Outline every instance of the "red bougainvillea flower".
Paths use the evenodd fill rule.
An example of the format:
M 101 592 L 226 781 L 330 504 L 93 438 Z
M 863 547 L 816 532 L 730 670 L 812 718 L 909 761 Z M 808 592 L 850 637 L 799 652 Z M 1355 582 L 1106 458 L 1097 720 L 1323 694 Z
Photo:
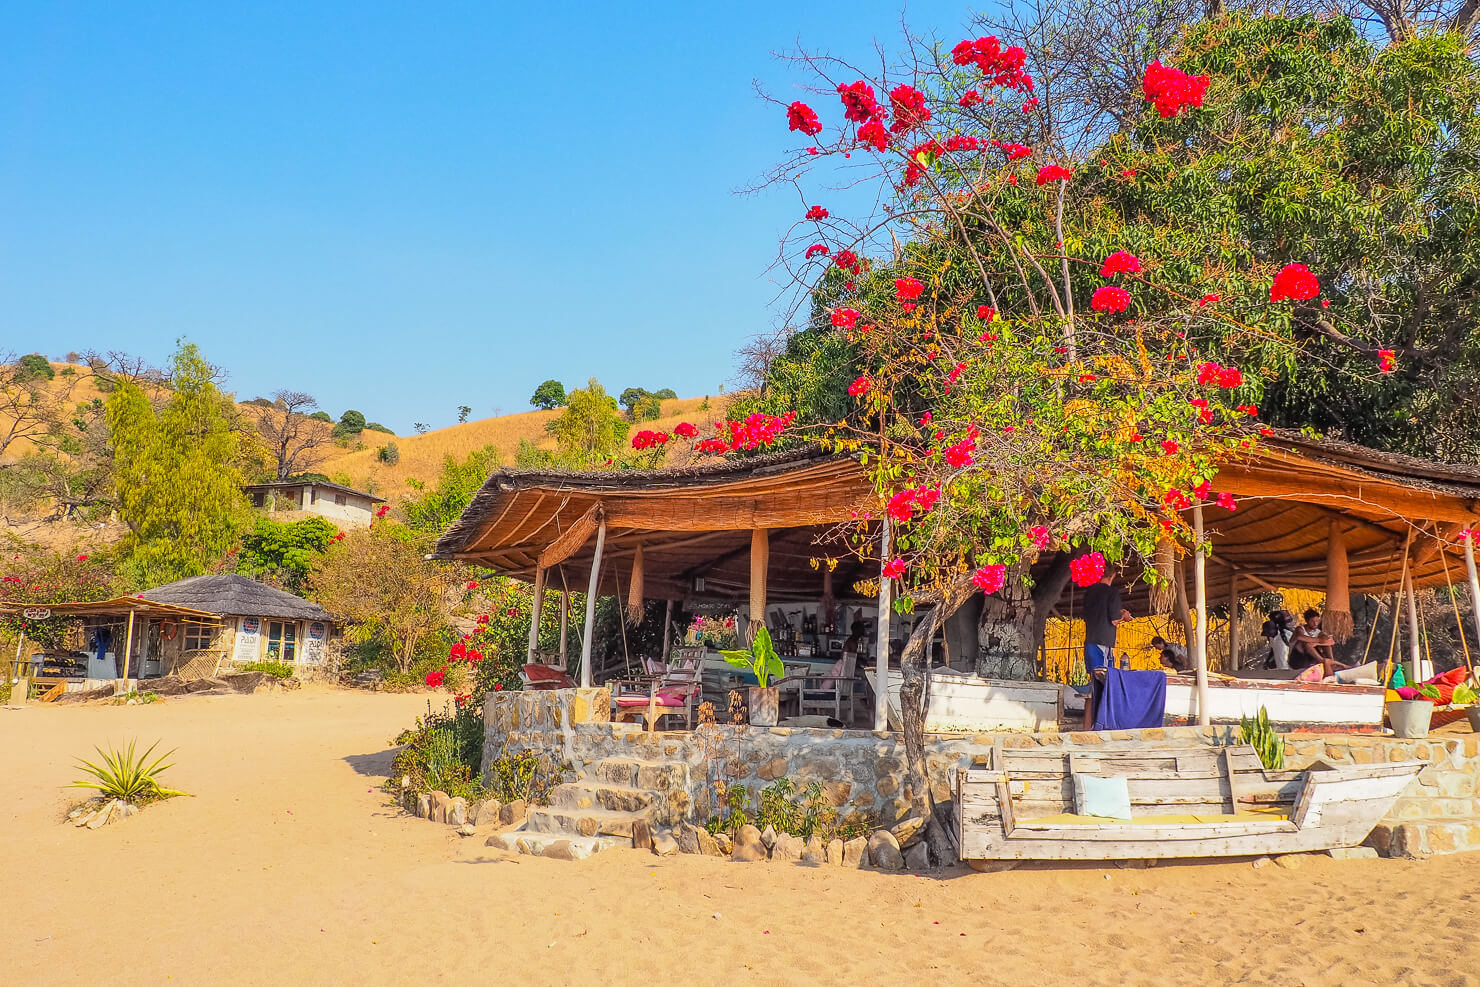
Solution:
M 923 292 L 924 286 L 921 282 L 911 276 L 894 280 L 897 299 L 901 301 L 911 301 L 919 298 Z
M 1287 264 L 1277 274 L 1270 289 L 1270 302 L 1286 300 L 1308 300 L 1317 296 L 1320 291 L 1319 281 L 1304 264 Z
M 958 100 L 958 104 L 964 108 L 967 108 L 982 103 L 982 96 L 978 90 L 972 89 L 964 93 Z
M 680 422 L 674 426 L 673 433 L 680 438 L 691 439 L 697 435 L 697 427 L 691 423 L 685 422 Z
M 76 556 L 76 561 L 80 562 L 84 562 L 88 560 L 89 556 L 85 554 Z
M 1161 442 L 1161 447 L 1165 455 L 1175 455 L 1180 449 L 1180 445 L 1174 440 L 1168 439 Z
M 984 593 L 991 594 L 1000 590 L 1005 582 L 1006 566 L 1001 564 L 990 564 L 977 569 L 972 578 L 972 582 Z
M 1230 492 L 1225 491 L 1217 494 L 1216 502 L 1219 507 L 1232 511 L 1237 510 L 1237 504 L 1234 495 Z
M 653 448 L 665 444 L 670 438 L 667 433 L 654 431 L 645 429 L 638 432 L 632 438 L 632 448 L 639 450 Z
M 1134 178 L 1137 174 L 1136 169 L 1125 169 L 1120 172 L 1120 178 L 1128 180 Z
M 974 463 L 975 441 L 969 438 L 944 449 L 944 456 L 948 464 L 954 468 L 962 468 Z
M 1216 294 L 1205 294 L 1198 302 L 1199 307 L 1204 307 L 1210 304 L 1216 303 L 1220 301 L 1220 295 Z
M 1040 551 L 1046 550 L 1049 546 L 1051 542 L 1051 532 L 1046 526 L 1040 525 L 1030 528 L 1029 535 L 1031 540 L 1035 548 Z
M 1199 419 L 1202 423 L 1207 424 L 1212 422 L 1213 416 L 1208 400 L 1201 398 L 1189 400 L 1189 404 L 1197 410 Z
M 812 205 L 806 213 L 806 219 L 812 221 L 820 221 L 828 218 L 830 214 L 826 208 L 819 205 Z
M 1002 151 L 1009 161 L 1016 160 L 1029 156 L 1032 153 L 1031 148 L 1021 144 L 1014 143 L 1010 144 L 998 144 L 998 149 Z
M 850 396 L 858 397 L 867 393 L 871 386 L 871 380 L 865 375 L 861 375 L 854 380 L 848 387 L 848 392 Z
M 1095 291 L 1091 300 L 1091 308 L 1097 311 L 1112 313 L 1119 313 L 1125 311 L 1131 300 L 1128 292 L 1118 286 L 1103 286 Z
M 832 323 L 835 327 L 845 329 L 851 329 L 855 326 L 860 314 L 856 310 L 849 308 L 842 308 L 834 311 L 831 316 Z
M 1396 368 L 1397 363 L 1395 350 L 1389 349 L 1381 349 L 1378 351 L 1379 361 L 1379 372 L 1384 375 L 1389 374 Z
M 924 124 L 931 119 L 931 112 L 926 104 L 924 94 L 912 86 L 901 84 L 890 91 L 890 101 L 895 120 L 891 128 L 897 134 Z
M 1211 483 L 1207 480 L 1203 480 L 1194 487 L 1192 492 L 1195 497 L 1200 500 L 1206 500 L 1211 492 Z
M 989 323 L 994 320 L 996 313 L 995 309 L 987 305 L 978 305 L 976 313 L 979 320 Z
M 870 120 L 859 127 L 857 134 L 857 140 L 861 144 L 873 147 L 876 151 L 883 152 L 889 149 L 891 142 L 891 136 L 888 130 L 880 120 Z
M 1041 187 L 1052 181 L 1068 181 L 1072 176 L 1072 170 L 1058 165 L 1046 165 L 1038 171 L 1035 181 L 1037 185 Z
M 1071 578 L 1076 585 L 1083 588 L 1094 584 L 1103 578 L 1105 570 L 1105 558 L 1100 552 L 1093 552 L 1075 558 L 1070 562 Z
M 820 132 L 822 128 L 818 115 L 808 106 L 803 102 L 795 101 L 788 108 L 788 123 L 790 131 L 800 131 L 809 136 L 814 136 Z
M 1243 381 L 1243 376 L 1240 370 L 1234 367 L 1222 367 L 1218 373 L 1217 382 L 1219 387 L 1225 389 L 1233 389 L 1242 385 Z
M 1156 60 L 1146 67 L 1143 76 L 1143 90 L 1145 100 L 1154 102 L 1160 116 L 1165 119 L 1174 117 L 1187 107 L 1201 107 L 1210 78 L 1207 74 L 1195 76 L 1167 66 Z
M 861 261 L 853 251 L 845 249 L 837 252 L 834 257 L 834 263 L 841 269 L 856 274 L 861 271 Z
M 906 523 L 912 520 L 914 509 L 914 491 L 906 490 L 892 496 L 886 506 L 886 512 L 892 520 L 901 523 Z
M 427 674 L 425 681 L 428 686 L 434 688 L 442 686 L 445 680 L 445 670 L 439 670 Z
M 829 252 L 829 248 L 825 245 L 821 243 L 817 243 L 808 247 L 805 253 L 806 259 L 811 259 L 817 256 L 826 256 Z
M 728 443 L 719 439 L 704 439 L 695 444 L 695 448 L 697 452 L 707 454 L 722 454 L 729 451 Z
M 852 83 L 837 86 L 837 91 L 845 109 L 845 118 L 856 123 L 863 123 L 882 118 L 882 111 L 873 88 L 865 81 L 859 80 Z
M 906 563 L 901 559 L 896 558 L 888 561 L 882 568 L 882 574 L 884 578 L 895 579 L 901 577 L 905 572 L 907 568 Z
M 375 516 L 378 518 L 384 518 L 390 509 L 390 505 L 382 505 L 377 511 Z
M 469 581 L 466 585 L 466 589 L 469 591 L 476 590 L 480 584 L 476 581 Z
M 1024 70 L 1026 55 L 1023 48 L 1015 46 L 1002 48 L 996 36 L 987 36 L 972 40 L 962 40 L 952 50 L 952 59 L 956 65 L 965 66 L 975 64 L 991 84 L 1025 92 L 1033 89 L 1033 80 Z
M 1140 273 L 1143 269 L 1141 261 L 1134 255 L 1122 250 L 1118 250 L 1110 254 L 1105 260 L 1100 271 L 1100 275 L 1107 278 L 1119 274 L 1133 274 Z

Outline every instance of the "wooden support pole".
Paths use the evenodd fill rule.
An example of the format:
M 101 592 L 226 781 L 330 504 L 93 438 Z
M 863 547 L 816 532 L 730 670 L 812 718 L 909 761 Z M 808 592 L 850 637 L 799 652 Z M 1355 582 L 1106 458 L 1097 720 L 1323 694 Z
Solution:
M 527 647 L 527 664 L 536 664 L 536 657 L 542 610 L 542 602 L 544 597 L 547 574 L 547 570 L 542 567 L 536 570 L 533 594 L 533 599 Z
M 1236 571 L 1230 571 L 1229 620 L 1229 647 L 1228 668 L 1229 674 L 1236 674 L 1239 666 L 1239 650 L 1238 627 L 1240 612 L 1240 599 L 1238 586 L 1239 576 Z
M 1477 645 L 1480 645 L 1480 574 L 1477 574 L 1477 568 L 1475 548 L 1476 529 L 1472 528 L 1460 536 L 1465 547 L 1465 553 L 1467 576 L 1472 608 L 1472 621 L 1475 626 Z
M 665 612 L 662 651 L 658 659 L 666 664 L 671 646 L 671 637 L 673 610 L 673 599 L 667 599 L 665 607 Z
M 124 652 L 123 670 L 122 674 L 124 691 L 132 691 L 132 687 L 129 681 L 130 662 L 132 646 L 135 612 L 130 610 L 128 616 L 126 628 L 126 636 Z
M 594 613 L 599 590 L 600 566 L 606 538 L 606 519 L 602 517 L 597 528 L 597 537 L 591 567 L 588 589 L 582 646 L 582 663 L 580 683 L 582 687 L 589 688 L 593 686 L 592 662 L 592 653 Z
M 769 550 L 768 529 L 758 528 L 752 531 L 750 558 L 750 584 L 749 619 L 752 625 L 751 632 L 752 638 L 755 632 L 755 625 L 765 626 L 766 616 L 767 588 L 766 584 L 769 561 Z
M 880 558 L 881 570 L 879 581 L 875 668 L 874 679 L 875 706 L 874 713 L 874 731 L 882 732 L 887 729 L 888 674 L 890 630 L 890 612 L 892 601 L 892 580 L 882 574 L 882 566 L 889 561 L 891 550 L 891 529 L 890 520 L 886 514 L 882 522 Z
M 562 670 L 566 669 L 568 662 L 568 639 L 570 594 L 567 590 L 561 593 L 560 610 L 560 636 L 559 653 L 560 657 L 559 666 Z
M 7 677 L 12 686 L 9 704 L 15 706 L 25 705 L 29 699 L 30 682 L 29 667 L 23 673 L 20 668 L 20 663 L 25 641 L 25 633 L 24 628 L 20 634 L 16 652 L 15 661 L 12 665 L 10 673 Z
M 1424 679 L 1420 639 L 1420 628 L 1412 572 L 1406 567 L 1406 558 L 1404 574 L 1407 600 L 1407 618 L 1409 637 L 1409 666 L 1407 670 L 1409 684 L 1415 685 Z
M 1204 522 L 1201 504 L 1193 506 L 1194 546 L 1193 564 L 1194 572 L 1195 626 L 1195 660 L 1198 722 L 1200 726 L 1210 725 L 1210 715 L 1208 705 L 1206 561 L 1204 550 Z

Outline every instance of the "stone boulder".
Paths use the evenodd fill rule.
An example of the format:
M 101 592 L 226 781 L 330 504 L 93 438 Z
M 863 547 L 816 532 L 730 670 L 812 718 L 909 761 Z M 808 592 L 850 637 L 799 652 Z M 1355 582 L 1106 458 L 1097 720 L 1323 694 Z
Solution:
M 468 822 L 468 803 L 464 797 L 455 797 L 450 800 L 446 813 L 446 821 L 449 825 L 462 826 Z
M 650 850 L 653 848 L 653 833 L 649 822 L 643 818 L 632 821 L 631 836 L 634 848 Z
M 732 860 L 746 862 L 762 861 L 767 860 L 769 856 L 760 831 L 754 826 L 748 824 L 740 827 L 734 838 L 734 844 L 731 856 Z
M 501 804 L 497 799 L 487 798 L 474 803 L 469 812 L 468 822 L 476 826 L 498 825 Z
M 695 827 L 696 835 L 699 847 L 699 854 L 707 856 L 722 856 L 723 854 L 715 837 L 702 827 Z
M 917 841 L 904 850 L 904 864 L 907 869 L 917 872 L 927 870 L 931 868 L 928 845 L 923 841 Z
M 417 795 L 416 801 L 415 814 L 418 818 L 427 819 L 431 818 L 431 800 L 429 794 L 425 793 L 421 793 Z
M 768 825 L 760 834 L 760 839 L 768 851 L 773 850 L 779 836 L 773 826 Z
M 861 868 L 868 865 L 868 840 L 864 837 L 857 837 L 844 843 L 842 865 L 851 868 Z
M 524 822 L 528 812 L 527 800 L 521 799 L 516 799 L 501 806 L 499 814 L 499 823 L 504 826 L 513 826 Z
M 724 856 L 728 856 L 733 852 L 734 846 L 734 840 L 726 833 L 721 832 L 714 834 L 713 838 L 720 855 Z
M 897 841 L 890 831 L 881 829 L 874 832 L 868 839 L 867 844 L 869 861 L 872 866 L 885 870 L 901 870 L 904 865 L 904 859 Z
M 824 858 L 827 863 L 832 865 L 839 866 L 843 865 L 845 860 L 845 844 L 843 840 L 835 838 L 826 845 L 824 852 Z
M 679 844 L 670 830 L 663 829 L 654 833 L 652 840 L 652 852 L 659 856 L 669 856 L 680 852 Z
M 904 820 L 891 827 L 890 831 L 901 850 L 908 849 L 921 839 L 923 835 L 923 819 L 919 817 L 912 817 Z
M 782 834 L 777 836 L 775 843 L 772 849 L 772 859 L 778 861 L 796 861 L 800 860 L 806 845 L 801 838 L 787 834 Z
M 443 823 L 447 822 L 447 815 L 452 803 L 452 798 L 446 793 L 435 789 L 430 794 L 430 817 L 434 822 Z
M 819 836 L 813 835 L 806 842 L 801 854 L 800 859 L 803 864 L 809 866 L 822 866 L 826 861 L 825 857 L 826 849 Z

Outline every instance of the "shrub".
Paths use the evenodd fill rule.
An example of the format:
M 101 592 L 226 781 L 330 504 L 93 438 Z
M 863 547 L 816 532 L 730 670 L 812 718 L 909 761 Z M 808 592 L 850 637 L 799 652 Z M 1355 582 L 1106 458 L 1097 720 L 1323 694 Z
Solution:
M 835 839 L 847 840 L 866 835 L 873 830 L 875 821 L 871 813 L 856 811 L 845 817 L 830 803 L 820 782 L 814 780 L 800 793 L 789 778 L 782 777 L 760 790 L 756 806 L 749 805 L 750 790 L 743 786 L 728 786 L 723 793 L 721 812 L 706 825 L 711 832 L 726 832 L 732 835 L 748 822 L 761 829 L 772 826 L 777 833 L 795 836 L 805 840 L 816 836 L 825 843 Z
M 379 461 L 387 465 L 396 465 L 400 459 L 400 452 L 395 442 L 389 442 L 377 450 L 377 457 Z
M 505 753 L 490 761 L 485 780 L 486 792 L 503 803 L 523 798 L 529 804 L 548 805 L 552 790 L 565 781 L 572 768 L 568 763 L 556 764 L 546 756 L 537 755 L 531 750 L 512 755 Z
M 241 667 L 242 672 L 261 672 L 279 679 L 287 679 L 292 677 L 294 673 L 294 665 L 285 662 L 273 660 L 250 662 Z
M 1264 767 L 1268 770 L 1281 770 L 1284 766 L 1284 744 L 1282 739 L 1270 723 L 1266 708 L 1261 706 L 1256 717 L 1242 717 L 1240 727 L 1240 743 L 1252 746 L 1257 752 Z
M 21 357 L 18 361 L 18 365 L 25 379 L 53 380 L 55 373 L 48 360 L 43 355 L 33 353 Z
M 158 740 L 140 755 L 136 751 L 136 741 L 130 741 L 127 749 L 111 749 L 105 752 L 102 748 L 95 748 L 102 759 L 101 764 L 80 759 L 77 766 L 97 780 L 77 780 L 70 786 L 95 789 L 105 798 L 116 798 L 139 804 L 188 794 L 184 792 L 160 787 L 158 775 L 172 766 L 163 762 L 173 751 L 149 761 L 151 754 L 158 745 Z
M 327 412 L 321 410 L 314 412 L 307 416 L 311 419 L 327 423 L 332 423 L 333 421 L 332 416 Z
M 365 430 L 378 432 L 393 435 L 397 434 L 392 429 L 378 422 L 367 422 L 364 427 Z
M 109 701 L 111 705 L 127 705 L 132 702 L 138 704 L 146 705 L 158 702 L 161 697 L 153 691 L 147 690 L 135 692 L 128 692 L 115 696 Z
M 419 717 L 414 728 L 403 732 L 392 742 L 404 745 L 392 761 L 392 777 L 387 785 L 396 784 L 402 775 L 411 777 L 411 793 L 440 790 L 451 796 L 473 799 L 482 797 L 484 790 L 479 774 L 484 732 L 481 711 L 470 704 L 459 707 L 445 705 L 441 711 L 433 711 L 429 701 L 426 717 Z

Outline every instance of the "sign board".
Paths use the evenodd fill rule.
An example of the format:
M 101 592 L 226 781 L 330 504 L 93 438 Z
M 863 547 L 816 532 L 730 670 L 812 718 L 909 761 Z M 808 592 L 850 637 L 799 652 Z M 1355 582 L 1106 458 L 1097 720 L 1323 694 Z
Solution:
M 258 658 L 261 635 L 261 623 L 260 618 L 250 617 L 241 617 L 239 622 L 233 655 L 234 660 L 244 662 L 255 662 Z
M 308 625 L 307 634 L 302 653 L 302 661 L 309 664 L 321 664 L 324 660 L 328 629 L 324 623 L 315 622 Z
M 31 620 L 43 620 L 47 619 L 51 616 L 51 612 L 48 608 L 40 607 L 26 608 L 22 611 L 24 618 Z

